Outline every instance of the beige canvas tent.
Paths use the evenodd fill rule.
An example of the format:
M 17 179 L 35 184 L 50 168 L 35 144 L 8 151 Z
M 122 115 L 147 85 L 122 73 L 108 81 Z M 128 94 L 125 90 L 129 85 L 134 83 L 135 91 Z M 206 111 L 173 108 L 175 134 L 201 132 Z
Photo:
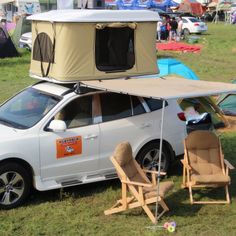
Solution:
M 146 74 L 153 74 L 158 73 L 156 62 L 156 49 L 155 45 L 156 39 L 156 22 L 160 19 L 158 13 L 145 10 L 62 10 L 58 11 L 52 11 L 27 17 L 32 21 L 32 28 L 33 46 L 30 71 L 31 76 L 54 81 L 67 82 L 71 82 L 83 80 L 106 79 Z

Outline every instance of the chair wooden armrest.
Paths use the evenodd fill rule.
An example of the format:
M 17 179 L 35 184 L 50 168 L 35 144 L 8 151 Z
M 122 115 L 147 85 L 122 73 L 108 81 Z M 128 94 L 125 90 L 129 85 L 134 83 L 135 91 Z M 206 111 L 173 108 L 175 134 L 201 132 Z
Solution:
M 231 170 L 235 169 L 235 168 L 228 160 L 224 159 L 224 162 L 227 168 L 229 168 Z
M 184 166 L 186 168 L 190 170 L 192 169 L 190 165 L 187 163 L 186 162 L 186 161 L 182 159 L 183 160 L 180 160 Z
M 152 184 L 137 182 L 133 181 L 121 180 L 121 182 L 129 185 L 134 185 L 144 187 L 153 187 L 153 185 Z
M 158 171 L 150 170 L 144 169 L 142 170 L 146 173 L 153 173 L 157 175 L 158 175 Z M 160 172 L 160 175 L 166 175 L 166 172 Z

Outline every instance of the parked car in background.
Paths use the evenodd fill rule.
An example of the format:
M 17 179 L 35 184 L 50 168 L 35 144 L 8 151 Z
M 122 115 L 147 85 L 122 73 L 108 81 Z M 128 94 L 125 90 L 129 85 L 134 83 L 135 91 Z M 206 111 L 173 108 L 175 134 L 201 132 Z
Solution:
M 182 17 L 183 23 L 183 34 L 186 35 L 193 33 L 196 33 L 200 34 L 207 31 L 208 28 L 207 27 L 206 23 L 194 17 Z
M 27 88 L 0 106 L 0 207 L 7 209 L 13 208 L 23 203 L 29 193 L 31 185 L 40 191 L 53 189 L 111 179 L 117 177 L 116 172 L 109 158 L 112 154 L 117 144 L 123 141 L 130 141 L 135 157 L 141 166 L 149 169 L 158 168 L 162 102 L 161 100 L 100 91 L 86 88 L 75 89 L 74 84 L 68 85 L 62 85 L 46 82 L 40 82 Z M 177 155 L 183 154 L 183 140 L 186 136 L 186 125 L 183 119 L 183 113 L 176 100 L 166 101 L 161 169 L 166 172 Z
M 232 3 L 231 5 L 230 12 L 232 13 L 236 11 L 236 3 Z
M 19 47 L 22 48 L 26 48 L 31 51 L 32 47 L 32 34 L 31 32 L 27 32 L 27 33 L 22 34 L 19 41 Z

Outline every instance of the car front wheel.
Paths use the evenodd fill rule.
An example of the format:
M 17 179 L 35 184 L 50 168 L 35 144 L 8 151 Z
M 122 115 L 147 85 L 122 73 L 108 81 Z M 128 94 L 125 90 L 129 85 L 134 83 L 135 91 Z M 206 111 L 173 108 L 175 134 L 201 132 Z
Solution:
M 137 157 L 137 161 L 143 169 L 144 168 L 151 170 L 151 169 L 158 170 L 159 160 L 159 142 L 152 142 L 154 143 L 150 143 L 143 147 Z M 168 169 L 170 165 L 170 157 L 166 148 L 163 145 L 161 160 L 161 171 L 162 171 L 166 172 Z
M 5 163 L 1 165 L 0 166 L 0 208 L 5 209 L 9 209 L 14 208 L 20 205 L 24 202 L 30 191 L 31 179 L 31 178 L 26 169 L 17 163 L 9 162 L 10 163 Z
M 183 31 L 184 36 L 188 36 L 190 33 L 189 29 L 185 28 Z

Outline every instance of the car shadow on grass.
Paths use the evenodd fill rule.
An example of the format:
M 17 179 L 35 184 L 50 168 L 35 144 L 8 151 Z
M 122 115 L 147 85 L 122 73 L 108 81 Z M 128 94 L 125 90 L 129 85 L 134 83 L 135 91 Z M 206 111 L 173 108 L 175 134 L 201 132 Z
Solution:
M 50 202 L 54 202 L 63 200 L 69 197 L 72 197 L 73 199 L 84 198 L 98 194 L 104 192 L 109 188 L 113 188 L 111 189 L 114 190 L 120 189 L 121 185 L 119 179 L 112 179 L 114 180 L 110 180 L 87 184 L 68 187 L 60 189 L 45 191 L 38 191 L 34 189 L 31 190 L 31 193 L 28 200 L 24 205 L 25 206 L 38 205 L 42 203 Z
M 38 204 L 49 202 L 55 202 L 59 201 L 64 200 L 69 197 L 75 199 L 80 199 L 97 195 L 97 194 L 104 193 L 104 195 L 106 191 L 119 192 L 120 195 L 121 188 L 120 179 L 114 179 L 110 180 L 87 184 L 59 189 L 47 191 L 43 191 L 41 192 L 33 189 L 28 201 L 23 206 L 29 205 L 28 206 L 40 205 Z M 188 189 L 181 189 L 180 184 L 182 177 L 182 173 L 183 169 L 182 164 L 178 159 L 172 166 L 172 167 L 168 173 L 168 177 L 162 181 L 167 181 L 173 177 L 178 179 L 180 182 L 175 183 L 175 187 L 173 191 L 169 193 L 165 200 L 170 209 L 174 209 L 168 214 L 172 215 L 187 216 L 195 215 L 201 209 L 202 205 L 191 205 L 189 199 L 189 193 Z M 194 195 L 197 200 L 218 200 L 226 198 L 222 187 L 214 189 L 194 190 Z M 231 197 L 236 197 L 236 189 L 230 186 L 230 193 Z M 231 178 L 232 182 L 236 182 L 236 173 L 235 171 Z

